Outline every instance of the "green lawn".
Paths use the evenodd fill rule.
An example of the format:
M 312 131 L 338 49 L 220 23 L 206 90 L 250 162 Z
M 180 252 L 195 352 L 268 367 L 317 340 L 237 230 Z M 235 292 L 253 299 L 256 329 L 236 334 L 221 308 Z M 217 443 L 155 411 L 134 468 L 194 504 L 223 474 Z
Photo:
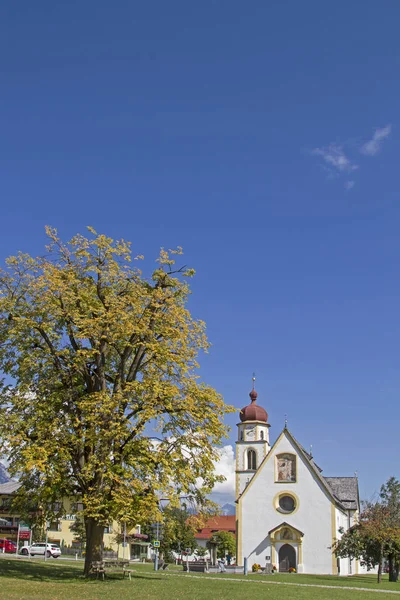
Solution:
M 23 599 L 36 600 L 102 600 L 122 600 L 136 598 L 142 600 L 236 600 L 293 600 L 347 600 L 385 600 L 400 597 L 400 584 L 390 584 L 386 581 L 378 588 L 372 576 L 363 576 L 348 578 L 296 575 L 277 575 L 269 576 L 249 575 L 243 582 L 244 576 L 229 576 L 192 574 L 197 576 L 185 575 L 178 567 L 168 572 L 154 573 L 151 569 L 151 565 L 134 565 L 136 570 L 132 577 L 132 582 L 118 574 L 110 575 L 105 581 L 83 580 L 81 576 L 82 564 L 64 560 L 44 562 L 42 558 L 31 560 L 0 557 L 0 597 L 9 600 Z M 287 583 L 311 584 L 321 586 L 346 586 L 347 589 L 316 587 L 285 585 Z M 350 589 L 355 586 L 371 589 L 363 591 Z M 373 588 L 382 589 L 382 593 L 373 592 Z M 397 594 L 389 593 L 396 590 Z

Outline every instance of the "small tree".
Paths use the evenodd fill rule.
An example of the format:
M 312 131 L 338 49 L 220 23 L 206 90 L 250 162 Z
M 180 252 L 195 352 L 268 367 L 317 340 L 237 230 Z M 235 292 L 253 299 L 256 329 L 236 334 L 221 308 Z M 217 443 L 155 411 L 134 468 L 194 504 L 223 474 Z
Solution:
M 160 548 L 160 552 L 165 555 L 169 554 L 173 551 L 183 553 L 185 548 L 189 548 L 193 551 L 198 547 L 195 539 L 195 535 L 197 528 L 197 522 L 195 517 L 188 510 L 185 505 L 181 507 L 171 506 L 166 506 L 162 512 L 162 536 Z
M 211 543 L 217 545 L 217 558 L 224 558 L 229 553 L 232 557 L 236 552 L 236 539 L 234 534 L 230 532 L 226 531 L 221 531 L 214 533 L 211 539 Z
M 389 580 L 395 582 L 398 578 L 400 558 L 400 483 L 394 478 L 390 478 L 387 483 L 382 486 L 380 494 L 380 501 L 373 503 L 365 503 L 364 509 L 360 515 L 358 523 L 343 534 L 341 539 L 334 546 L 334 551 L 337 557 L 347 557 L 359 559 L 361 563 L 369 569 L 378 566 L 378 583 L 382 582 L 382 564 L 385 557 L 389 558 Z
M 387 543 L 386 549 L 386 553 L 389 563 L 389 580 L 395 582 L 398 580 L 400 567 L 400 483 L 395 477 L 391 477 L 381 488 L 380 495 L 381 501 L 387 510 L 387 524 L 390 535 L 390 542 Z

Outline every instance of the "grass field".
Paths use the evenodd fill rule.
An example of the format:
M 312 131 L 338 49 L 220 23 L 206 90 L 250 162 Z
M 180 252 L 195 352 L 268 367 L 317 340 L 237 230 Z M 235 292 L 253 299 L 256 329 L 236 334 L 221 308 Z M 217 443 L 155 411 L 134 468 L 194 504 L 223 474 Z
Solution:
M 9 600 L 21 599 L 38 600 L 103 600 L 122 600 L 135 598 L 139 600 L 246 600 L 298 600 L 347 600 L 380 600 L 400 598 L 400 584 L 390 584 L 386 581 L 380 586 L 374 582 L 375 576 L 362 576 L 346 578 L 299 575 L 274 575 L 270 576 L 250 575 L 246 578 L 242 576 L 220 575 L 184 574 L 179 567 L 168 572 L 154 573 L 151 569 L 151 565 L 136 565 L 131 581 L 122 579 L 122 574 L 112 574 L 105 581 L 97 580 L 84 580 L 81 575 L 83 564 L 64 560 L 57 561 L 53 560 L 45 562 L 41 559 L 17 559 L 2 557 L 0 561 L 0 597 Z M 358 591 L 355 587 L 364 588 Z

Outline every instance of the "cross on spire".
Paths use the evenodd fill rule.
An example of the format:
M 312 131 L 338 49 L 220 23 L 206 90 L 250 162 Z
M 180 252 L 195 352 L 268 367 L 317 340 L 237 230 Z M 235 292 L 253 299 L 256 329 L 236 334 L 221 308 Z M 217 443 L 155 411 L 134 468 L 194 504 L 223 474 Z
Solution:
M 287 414 L 285 414 L 285 418 L 284 425 L 285 429 L 287 429 L 287 425 L 288 421 Z
M 255 388 L 255 383 L 256 379 L 255 374 L 253 371 L 252 383 L 253 381 L 252 386 L 253 391 Z

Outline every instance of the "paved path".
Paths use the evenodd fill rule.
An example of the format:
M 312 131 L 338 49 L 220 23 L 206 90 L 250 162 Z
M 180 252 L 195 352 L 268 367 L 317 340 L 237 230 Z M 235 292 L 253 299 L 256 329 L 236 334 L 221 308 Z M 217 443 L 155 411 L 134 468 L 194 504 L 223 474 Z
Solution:
M 307 587 L 327 589 L 338 589 L 359 591 L 375 593 L 383 593 L 400 595 L 400 591 L 383 589 L 376 589 L 360 587 L 337 585 L 312 584 L 276 581 L 269 579 L 264 581 L 262 580 L 247 578 L 234 578 L 230 579 L 229 577 L 210 576 L 206 579 L 219 580 L 229 582 L 242 582 L 258 584 L 266 584 L 303 587 Z M 204 576 L 198 575 L 193 575 L 185 573 L 169 573 L 163 572 L 162 576 L 179 577 L 187 577 L 199 579 L 204 579 Z M 146 572 L 147 575 L 159 575 L 161 572 Z M 141 572 L 136 569 L 132 569 L 132 571 Z M 140 572 L 143 576 L 146 573 Z

